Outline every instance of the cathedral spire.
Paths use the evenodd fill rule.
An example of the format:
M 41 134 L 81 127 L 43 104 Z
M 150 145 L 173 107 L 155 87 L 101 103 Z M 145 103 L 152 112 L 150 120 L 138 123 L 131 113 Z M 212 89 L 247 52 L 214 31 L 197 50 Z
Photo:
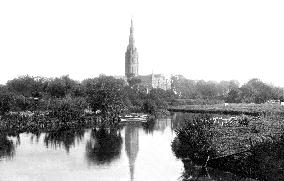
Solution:
M 129 40 L 129 44 L 134 46 L 134 34 L 133 36 L 134 30 L 133 23 L 133 19 L 131 19 L 130 33 Z
M 125 55 L 125 74 L 128 79 L 134 77 L 138 75 L 138 69 L 139 65 L 138 58 L 138 53 L 136 48 L 134 44 L 135 40 L 134 39 L 134 31 L 133 20 L 131 19 L 130 33 L 129 38 L 129 43 L 127 47 L 127 49 Z

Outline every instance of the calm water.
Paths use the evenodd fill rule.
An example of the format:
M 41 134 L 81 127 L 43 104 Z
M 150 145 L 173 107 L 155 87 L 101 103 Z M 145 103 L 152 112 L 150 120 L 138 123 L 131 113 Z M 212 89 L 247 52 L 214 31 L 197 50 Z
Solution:
M 98 180 L 102 181 L 107 180 L 133 180 L 137 181 L 154 180 L 167 180 L 171 181 L 180 180 L 190 180 L 197 177 L 201 180 L 234 180 L 238 178 L 232 175 L 214 170 L 201 171 L 193 167 L 184 172 L 184 165 L 180 160 L 176 159 L 171 150 L 171 142 L 175 136 L 173 129 L 178 125 L 175 115 L 172 119 L 160 119 L 149 125 L 136 124 L 125 124 L 119 131 L 115 130 L 96 130 L 92 129 L 84 130 L 56 132 L 36 134 L 26 133 L 21 134 L 17 137 L 0 137 L 0 181 L 7 181 L 11 180 L 16 181 L 49 181 L 78 180 L 83 181 L 94 180 Z
M 176 159 L 171 150 L 170 144 L 175 135 L 172 129 L 171 119 L 157 120 L 154 125 L 144 126 L 140 124 L 126 124 L 120 131 L 98 130 L 92 130 L 74 131 L 55 133 L 30 134 L 25 133 L 21 134 L 17 137 L 2 138 L 1 144 L 6 146 L 0 151 L 0 168 L 1 172 L 0 177 L 0 181 L 13 180 L 29 181 L 48 180 L 83 180 L 173 180 L 177 180 L 183 172 L 183 166 L 182 162 Z

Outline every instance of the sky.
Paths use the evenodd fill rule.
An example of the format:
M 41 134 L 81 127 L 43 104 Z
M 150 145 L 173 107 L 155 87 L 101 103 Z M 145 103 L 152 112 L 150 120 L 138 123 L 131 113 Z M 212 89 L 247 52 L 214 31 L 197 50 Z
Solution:
M 139 74 L 161 73 L 166 75 L 181 74 L 190 79 L 198 80 L 202 79 L 218 81 L 225 80 L 237 80 L 242 84 L 252 78 L 258 78 L 265 82 L 284 87 L 284 80 L 282 76 L 284 57 L 284 0 L 240 0 L 236 1 L 226 0 L 200 0 L 196 1 L 184 0 L 85 0 L 50 0 L 46 1 L 34 0 L 10 0 L 8 1 L 0 1 L 0 84 L 4 84 L 8 81 L 21 75 L 52 77 L 67 75 L 76 80 L 95 77 L 101 74 L 112 75 L 124 75 L 124 69 L 125 53 L 128 41 L 130 21 L 133 17 L 135 42 L 139 56 Z

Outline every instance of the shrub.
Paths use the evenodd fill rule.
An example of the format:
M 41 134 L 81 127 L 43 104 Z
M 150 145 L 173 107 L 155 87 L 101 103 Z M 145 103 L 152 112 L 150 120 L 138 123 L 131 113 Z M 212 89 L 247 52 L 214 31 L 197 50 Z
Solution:
M 48 107 L 50 112 L 48 116 L 50 117 L 48 118 L 54 118 L 59 120 L 61 124 L 63 124 L 66 126 L 70 125 L 77 122 L 82 118 L 83 118 L 84 110 L 85 109 L 87 108 L 87 104 L 85 99 L 83 98 L 77 98 L 65 97 L 67 98 L 52 100 L 49 106 Z
M 23 111 L 30 110 L 31 106 L 32 108 L 31 104 L 32 104 L 30 99 L 29 99 L 22 95 L 14 95 L 14 101 L 13 110 L 16 111 Z
M 13 99 L 12 94 L 9 93 L 3 90 L 0 90 L 0 116 L 5 114 L 9 112 L 11 110 L 12 106 Z
M 211 128 L 212 123 L 210 122 L 209 121 L 208 117 L 203 115 L 204 116 L 195 117 L 192 119 L 188 119 L 181 128 L 176 128 L 175 132 L 177 136 L 176 137 L 172 143 L 172 149 L 176 156 L 176 157 L 181 158 L 188 158 L 195 162 L 199 163 L 200 162 L 204 162 L 207 158 L 209 156 L 214 156 L 216 155 L 216 151 L 212 146 L 213 133 L 210 128 Z
M 89 104 L 93 110 L 93 111 L 97 111 L 99 116 L 100 116 L 105 120 L 107 120 L 107 124 L 113 124 L 117 119 L 120 114 L 127 110 L 127 106 L 125 102 L 126 98 L 126 96 L 123 88 L 125 83 L 121 80 L 116 79 L 110 76 L 100 76 L 99 78 L 95 79 L 89 84 L 87 89 L 88 99 Z

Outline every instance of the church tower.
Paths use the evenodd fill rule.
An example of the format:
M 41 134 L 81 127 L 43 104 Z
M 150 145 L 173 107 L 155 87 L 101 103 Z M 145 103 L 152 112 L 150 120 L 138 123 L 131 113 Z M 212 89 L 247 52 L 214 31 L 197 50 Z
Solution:
M 134 77 L 138 75 L 138 69 L 139 65 L 138 58 L 138 54 L 137 50 L 135 46 L 134 36 L 133 33 L 134 29 L 133 26 L 133 22 L 131 18 L 131 25 L 130 30 L 129 43 L 127 47 L 127 50 L 125 54 L 125 75 L 127 78 L 128 79 Z

